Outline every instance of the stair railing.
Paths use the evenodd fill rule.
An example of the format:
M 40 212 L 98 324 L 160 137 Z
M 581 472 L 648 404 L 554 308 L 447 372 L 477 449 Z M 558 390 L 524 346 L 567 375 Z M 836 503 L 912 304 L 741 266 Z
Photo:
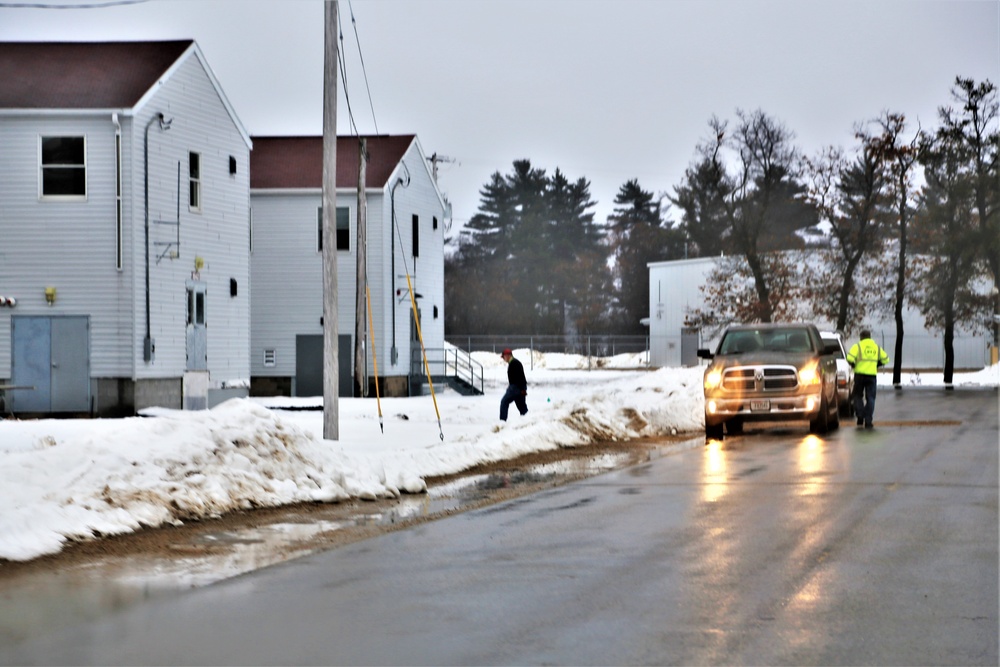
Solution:
M 427 363 L 431 376 L 435 378 L 455 378 L 480 394 L 484 394 L 484 370 L 482 365 L 473 358 L 469 352 L 456 347 L 447 348 L 426 348 Z M 422 376 L 421 360 L 411 355 L 411 378 Z

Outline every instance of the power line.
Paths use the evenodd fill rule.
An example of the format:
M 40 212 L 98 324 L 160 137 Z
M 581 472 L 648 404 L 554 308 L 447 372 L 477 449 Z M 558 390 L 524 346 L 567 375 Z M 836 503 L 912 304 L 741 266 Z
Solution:
M 348 111 L 350 125 L 355 136 L 359 135 L 358 129 L 354 120 L 353 112 L 350 100 L 349 89 L 347 78 L 346 64 L 343 46 L 344 42 L 342 28 L 341 30 L 342 23 L 339 19 L 339 3 L 338 6 L 338 35 L 341 47 L 338 51 L 338 61 L 341 73 L 341 77 L 344 83 L 343 88 Z
M 343 22 L 338 20 L 339 39 L 341 46 L 338 52 L 338 57 L 345 98 L 348 110 L 349 121 L 354 135 L 360 135 L 353 113 L 353 108 L 351 104 L 347 76 L 346 59 L 344 53 L 344 38 L 342 28 Z M 353 13 L 353 5 L 349 2 L 352 23 L 360 61 L 364 78 L 374 125 L 375 133 L 378 134 L 378 128 L 366 69 L 357 28 L 357 23 Z
M 95 9 L 118 6 L 148 3 L 149 0 L 108 0 L 104 2 L 95 2 L 83 4 L 58 4 L 21 2 L 17 3 L 0 2 L 0 8 L 29 9 Z
M 353 7 L 351 1 L 349 0 L 348 4 L 351 15 L 351 20 L 355 35 L 359 55 L 359 59 L 361 64 L 371 111 L 376 134 L 378 134 L 377 120 L 376 119 L 366 70 L 357 29 L 356 21 L 353 12 Z

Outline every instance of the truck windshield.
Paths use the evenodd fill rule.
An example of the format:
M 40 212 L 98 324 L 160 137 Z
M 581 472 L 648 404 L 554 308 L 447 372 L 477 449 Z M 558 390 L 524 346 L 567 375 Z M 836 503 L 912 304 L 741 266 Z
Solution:
M 727 332 L 720 345 L 719 354 L 739 354 L 761 350 L 783 352 L 807 352 L 812 351 L 813 347 L 807 330 L 803 328 L 789 328 L 772 330 L 744 330 Z

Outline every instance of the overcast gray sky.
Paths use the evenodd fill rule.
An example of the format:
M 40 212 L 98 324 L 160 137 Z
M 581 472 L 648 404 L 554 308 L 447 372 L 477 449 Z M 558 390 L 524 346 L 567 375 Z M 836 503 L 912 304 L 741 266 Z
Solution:
M 951 103 L 949 91 L 957 75 L 1000 84 L 1000 0 L 351 0 L 339 0 L 351 108 L 359 133 L 417 134 L 425 151 L 454 159 L 439 165 L 440 186 L 453 204 L 455 224 L 460 225 L 477 211 L 480 190 L 494 172 L 509 173 L 514 159 L 529 158 L 534 166 L 590 180 L 599 222 L 611 212 L 616 192 L 631 177 L 656 194 L 674 190 L 694 157 L 696 145 L 708 135 L 709 118 L 735 119 L 736 109 L 762 109 L 795 132 L 797 145 L 810 156 L 826 145 L 853 146 L 852 126 L 886 110 L 897 111 L 926 128 L 937 125 L 937 107 Z M 25 4 L 101 5 L 107 0 L 0 0 L 0 41 L 196 39 L 245 127 L 254 135 L 321 134 L 322 126 L 323 4 L 322 0 L 159 0 L 90 9 L 20 8 Z M 351 132 L 342 79 L 337 125 L 340 134 Z M 359 41 L 368 81 L 358 59 Z

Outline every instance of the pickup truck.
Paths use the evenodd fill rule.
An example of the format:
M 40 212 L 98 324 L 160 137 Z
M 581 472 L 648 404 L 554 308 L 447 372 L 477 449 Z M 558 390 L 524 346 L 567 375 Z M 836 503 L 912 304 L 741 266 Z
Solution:
M 824 433 L 839 426 L 839 399 L 837 389 L 837 367 L 833 344 L 828 347 L 816 326 L 808 323 L 774 323 L 770 324 L 734 325 L 726 329 L 715 352 L 705 349 L 698 349 L 698 356 L 710 360 L 704 375 L 705 421 L 706 439 L 722 439 L 724 426 L 728 434 L 741 434 L 745 422 L 808 421 L 812 433 Z

